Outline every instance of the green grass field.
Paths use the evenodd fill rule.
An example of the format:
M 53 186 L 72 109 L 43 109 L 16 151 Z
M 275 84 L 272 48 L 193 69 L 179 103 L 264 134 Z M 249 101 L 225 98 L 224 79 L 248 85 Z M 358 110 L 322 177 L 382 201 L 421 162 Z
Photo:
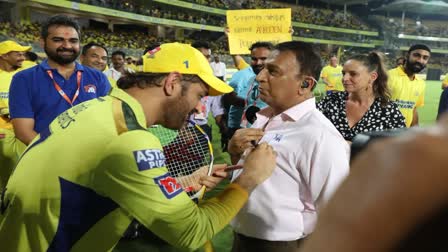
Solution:
M 425 100 L 425 106 L 419 110 L 420 125 L 423 126 L 431 125 L 436 119 L 441 89 L 441 81 L 427 81 Z M 116 252 L 139 251 L 181 251 L 164 246 L 155 246 L 143 237 L 136 240 L 130 241 L 121 241 L 114 250 Z M 230 252 L 233 238 L 232 230 L 230 226 L 228 226 L 215 236 L 212 240 L 215 252 Z M 215 151 L 216 163 L 231 163 L 228 154 L 221 152 L 219 131 L 218 127 L 214 124 L 213 120 L 209 120 L 209 121 L 213 128 L 213 146 Z M 229 181 L 225 181 L 213 191 L 207 194 L 207 197 L 211 197 L 222 190 Z M 316 95 L 323 94 L 323 84 L 319 84 L 315 91 Z

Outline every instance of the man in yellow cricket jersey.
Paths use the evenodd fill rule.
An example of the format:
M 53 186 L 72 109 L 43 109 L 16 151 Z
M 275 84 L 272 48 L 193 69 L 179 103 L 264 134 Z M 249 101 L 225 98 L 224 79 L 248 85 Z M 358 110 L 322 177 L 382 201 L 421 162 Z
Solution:
M 321 78 L 323 81 L 325 85 L 326 94 L 328 95 L 336 91 L 344 91 L 344 88 L 342 82 L 342 66 L 338 65 L 338 59 L 336 55 L 331 55 L 330 58 L 329 65 L 325 66 L 322 70 L 321 74 Z
M 23 46 L 11 40 L 0 42 L 0 167 L 0 191 L 4 187 L 13 167 L 17 161 L 19 156 L 26 146 L 15 138 L 12 125 L 9 116 L 9 107 L 8 103 L 9 99 L 9 90 L 12 78 L 18 71 L 22 70 L 23 63 L 25 59 L 25 52 L 29 51 L 32 47 L 28 46 Z
M 391 91 L 391 100 L 396 102 L 401 112 L 405 118 L 407 127 L 418 126 L 418 117 L 417 108 L 424 106 L 424 98 L 426 85 L 424 80 L 415 75 L 421 72 L 426 66 L 430 58 L 431 50 L 425 45 L 421 44 L 417 44 L 410 47 L 407 53 L 404 66 L 399 66 L 389 71 L 389 79 L 388 84 Z
M 144 73 L 129 74 L 118 81 L 119 89 L 113 89 L 110 96 L 102 97 L 82 103 L 62 113 L 30 144 L 20 160 L 0 198 L 0 242 L 2 251 L 108 251 L 112 250 L 133 218 L 137 220 L 158 236 L 174 246 L 196 249 L 227 225 L 248 199 L 248 194 L 259 184 L 271 175 L 274 168 L 276 155 L 271 146 L 261 143 L 247 156 L 242 175 L 220 194 L 197 205 L 185 193 L 178 182 L 170 174 L 165 166 L 165 157 L 159 139 L 145 129 L 155 123 L 173 129 L 179 129 L 203 96 L 221 94 L 233 91 L 228 85 L 215 77 L 207 61 L 199 51 L 186 44 L 168 43 L 150 51 L 144 58 Z M 203 176 L 199 182 L 214 180 L 209 176 Z

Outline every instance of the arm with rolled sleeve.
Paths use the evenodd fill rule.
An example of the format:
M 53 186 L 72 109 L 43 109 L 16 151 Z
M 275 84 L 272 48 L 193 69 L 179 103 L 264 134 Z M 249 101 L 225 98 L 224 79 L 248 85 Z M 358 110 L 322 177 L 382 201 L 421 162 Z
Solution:
M 162 151 L 161 146 L 157 138 L 147 132 L 143 133 L 134 131 L 125 133 L 113 140 L 106 149 L 95 176 L 95 188 L 101 193 L 108 196 L 132 216 L 154 233 L 172 245 L 192 249 L 200 247 L 209 239 L 227 225 L 248 199 L 248 192 L 238 185 L 232 184 L 216 197 L 204 201 L 198 205 L 193 202 L 171 177 L 164 166 L 147 169 L 142 169 L 134 156 L 135 151 L 141 150 Z M 160 182 L 159 178 L 168 178 L 172 194 L 168 194 Z
M 311 196 L 317 207 L 319 209 L 321 205 L 326 203 L 349 173 L 349 146 L 343 138 L 335 134 L 332 134 L 328 133 L 321 133 L 319 140 L 315 142 L 315 146 L 313 147 L 313 151 L 310 169 L 305 172 L 311 195 Z

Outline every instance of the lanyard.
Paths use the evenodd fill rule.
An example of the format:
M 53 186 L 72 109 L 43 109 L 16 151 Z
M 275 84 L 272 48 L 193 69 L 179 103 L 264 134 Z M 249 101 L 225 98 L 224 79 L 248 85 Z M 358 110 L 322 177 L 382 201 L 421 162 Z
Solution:
M 66 93 L 65 93 L 56 81 L 54 80 L 52 71 L 51 70 L 47 70 L 47 72 L 49 76 L 52 80 L 55 88 L 62 97 L 63 98 L 72 106 L 79 94 L 80 90 L 81 82 L 82 72 L 78 70 L 77 73 L 77 89 L 74 95 L 72 100 L 70 100 Z

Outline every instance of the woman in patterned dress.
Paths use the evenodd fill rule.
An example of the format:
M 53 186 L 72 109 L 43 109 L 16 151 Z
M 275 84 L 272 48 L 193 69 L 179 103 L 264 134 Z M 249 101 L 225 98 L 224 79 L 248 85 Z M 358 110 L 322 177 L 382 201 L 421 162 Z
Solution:
M 356 134 L 365 132 L 378 131 L 405 127 L 405 121 L 396 104 L 390 101 L 390 92 L 387 85 L 388 78 L 382 58 L 377 52 L 372 52 L 368 54 L 361 54 L 350 57 L 344 64 L 342 73 L 343 77 L 344 92 L 337 92 L 325 97 L 317 105 L 318 109 L 331 121 L 347 141 L 351 141 Z

